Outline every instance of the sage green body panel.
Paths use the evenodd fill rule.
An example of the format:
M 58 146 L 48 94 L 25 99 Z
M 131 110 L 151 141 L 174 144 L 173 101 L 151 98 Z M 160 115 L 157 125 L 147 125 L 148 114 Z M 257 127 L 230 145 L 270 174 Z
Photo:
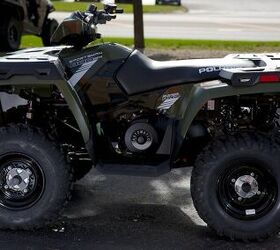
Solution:
M 9 56 L 9 61 L 19 62 L 20 64 L 31 62 L 30 67 L 36 67 L 36 63 L 46 62 L 46 69 L 50 69 L 50 71 L 56 71 L 52 78 L 39 78 L 34 75 L 26 73 L 26 75 L 18 74 L 12 75 L 8 79 L 0 80 L 0 86 L 13 86 L 15 90 L 25 88 L 33 88 L 43 93 L 52 85 L 57 86 L 73 114 L 84 140 L 85 144 L 88 144 L 92 138 L 91 135 L 91 125 L 83 104 L 74 86 L 73 86 L 64 78 L 64 68 L 58 57 L 50 56 L 49 55 L 52 50 L 60 50 L 59 54 L 60 58 L 63 57 L 66 61 L 89 54 L 100 53 L 100 57 L 96 63 L 88 70 L 90 74 L 94 74 L 104 65 L 109 61 L 114 60 L 121 59 L 125 60 L 130 54 L 132 50 L 126 47 L 112 43 L 105 43 L 85 48 L 82 50 L 76 50 L 70 47 L 49 47 L 42 50 L 40 47 L 37 52 L 36 48 L 32 54 L 29 50 L 25 55 L 25 49 Z M 49 59 L 44 61 L 35 59 L 40 58 Z M 26 58 L 26 60 L 17 60 L 17 57 L 22 58 Z
M 225 83 L 216 80 L 208 82 L 191 85 L 184 85 L 184 96 L 181 105 L 180 109 L 177 114 L 179 119 L 178 130 L 178 135 L 181 142 L 186 136 L 190 126 L 194 119 L 197 114 L 203 106 L 207 101 L 212 99 L 232 96 L 245 95 L 265 93 L 280 93 L 280 83 L 258 84 L 254 86 L 246 87 L 233 87 Z

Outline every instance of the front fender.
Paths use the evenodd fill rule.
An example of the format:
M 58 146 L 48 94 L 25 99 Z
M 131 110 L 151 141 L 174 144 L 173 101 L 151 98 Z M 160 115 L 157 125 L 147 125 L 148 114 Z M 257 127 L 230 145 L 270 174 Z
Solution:
M 54 79 L 50 80 L 42 79 L 38 79 L 38 77 L 32 76 L 20 76 L 16 75 L 8 79 L 2 80 L 0 82 L 0 86 L 23 86 L 38 87 L 42 86 L 55 85 L 59 89 L 62 94 L 72 113 L 78 125 L 84 141 L 86 145 L 89 145 L 91 140 L 90 141 L 91 131 L 90 124 L 86 112 L 83 107 L 82 103 L 76 92 L 72 87 L 66 80 L 60 79 Z

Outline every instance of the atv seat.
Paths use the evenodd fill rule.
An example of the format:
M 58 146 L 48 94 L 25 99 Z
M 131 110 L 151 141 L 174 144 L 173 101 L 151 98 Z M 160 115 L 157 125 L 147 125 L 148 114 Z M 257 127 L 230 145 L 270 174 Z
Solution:
M 124 65 L 121 67 L 116 76 L 117 80 L 128 95 L 133 95 L 158 89 L 170 87 L 175 85 L 200 82 L 212 80 L 216 79 L 220 79 L 219 74 L 222 68 L 240 68 L 249 67 L 251 68 L 256 66 L 253 61 L 246 59 L 238 59 L 226 57 L 219 59 L 197 59 L 189 60 L 169 61 L 163 62 L 155 61 L 147 57 L 140 52 L 135 50 L 130 56 Z

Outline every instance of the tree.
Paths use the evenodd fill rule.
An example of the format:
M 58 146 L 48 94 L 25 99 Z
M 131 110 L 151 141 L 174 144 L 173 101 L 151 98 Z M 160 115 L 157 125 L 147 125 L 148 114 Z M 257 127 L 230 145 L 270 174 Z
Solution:
M 145 48 L 144 35 L 143 15 L 143 9 L 142 0 L 133 0 L 133 4 L 134 20 L 134 40 L 135 48 L 142 50 Z

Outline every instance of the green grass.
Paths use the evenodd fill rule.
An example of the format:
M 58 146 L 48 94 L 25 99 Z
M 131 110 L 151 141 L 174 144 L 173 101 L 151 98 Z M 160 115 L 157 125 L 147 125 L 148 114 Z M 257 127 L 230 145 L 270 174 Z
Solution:
M 53 1 L 56 11 L 69 12 L 71 12 L 79 10 L 83 11 L 86 10 L 90 2 L 69 2 Z M 143 9 L 144 13 L 167 13 L 179 11 L 181 12 L 185 12 L 186 8 L 182 6 L 159 5 L 154 5 L 156 6 L 150 5 L 152 6 L 143 6 Z M 132 4 L 118 4 L 118 7 L 124 9 L 124 13 L 132 13 L 133 11 Z M 99 9 L 103 8 L 103 4 L 99 3 L 95 3 L 96 5 Z
M 203 40 L 191 40 L 169 39 L 145 39 L 146 48 L 171 49 L 182 49 L 207 50 L 217 50 L 236 51 L 243 52 L 266 51 L 280 51 L 280 42 L 263 42 L 257 41 L 253 42 L 249 41 L 237 41 Z M 40 38 L 33 36 L 23 36 L 21 48 L 34 47 L 39 47 L 43 45 Z M 133 45 L 133 38 L 115 38 L 103 38 L 103 42 L 109 42 L 107 41 L 119 43 L 124 45 L 132 47 Z M 99 39 L 96 43 L 101 42 Z
M 211 40 L 194 40 L 172 39 L 146 39 L 145 42 L 146 48 L 171 49 L 184 49 L 184 48 L 200 50 L 219 50 L 238 51 L 242 52 L 246 51 L 248 52 L 259 51 L 263 50 L 264 51 L 271 50 L 276 51 L 280 51 L 280 42 L 276 42 L 248 41 L 233 41 Z M 133 46 L 133 38 L 115 38 L 106 38 L 102 39 L 106 42 L 109 41 L 118 43 L 123 44 L 127 46 Z
M 28 48 L 35 47 L 39 47 L 43 46 L 43 45 L 42 41 L 40 37 L 29 35 L 25 35 L 27 36 L 23 36 L 21 42 L 21 48 Z

